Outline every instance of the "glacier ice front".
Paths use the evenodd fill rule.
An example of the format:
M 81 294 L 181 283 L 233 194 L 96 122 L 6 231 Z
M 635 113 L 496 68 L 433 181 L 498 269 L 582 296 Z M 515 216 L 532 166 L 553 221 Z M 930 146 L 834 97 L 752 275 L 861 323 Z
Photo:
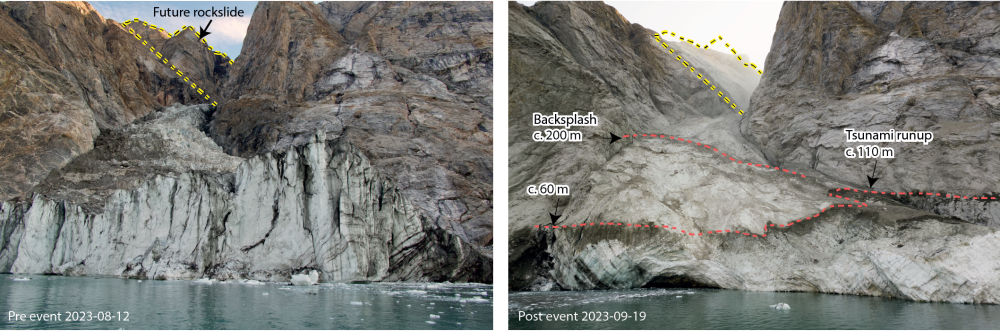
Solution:
M 193 170 L 174 176 L 158 175 L 134 189 L 116 191 L 105 201 L 101 212 L 93 213 L 71 203 L 34 195 L 29 202 L 0 202 L 0 224 L 5 235 L 0 238 L 0 271 L 31 274 L 106 275 L 148 279 L 252 279 L 262 281 L 288 282 L 297 270 L 314 269 L 303 282 L 398 281 L 471 281 L 492 279 L 489 255 L 431 222 L 415 209 L 389 179 L 382 177 L 361 152 L 344 139 L 329 140 L 319 131 L 308 144 L 284 152 L 259 155 L 243 161 L 232 174 Z

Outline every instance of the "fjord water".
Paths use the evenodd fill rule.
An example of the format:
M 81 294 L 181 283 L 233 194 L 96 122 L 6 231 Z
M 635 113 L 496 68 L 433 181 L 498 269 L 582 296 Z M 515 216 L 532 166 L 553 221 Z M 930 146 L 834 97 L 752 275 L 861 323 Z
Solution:
M 938 303 L 921 303 L 887 298 L 813 293 L 763 292 L 705 289 L 636 289 L 632 290 L 603 291 L 524 292 L 511 293 L 508 317 L 509 329 L 831 329 L 997 329 L 1000 325 L 1000 305 L 990 305 Z M 536 322 L 517 321 L 520 311 L 527 313 L 562 314 L 578 313 L 578 318 L 582 320 L 584 312 L 609 311 L 609 320 L 601 322 L 588 321 Z M 780 302 L 786 303 L 792 308 L 788 310 L 774 310 L 767 306 Z M 629 313 L 628 319 L 614 320 L 615 312 Z M 645 312 L 646 320 L 638 321 L 633 317 L 638 312 Z
M 4 329 L 353 329 L 492 329 L 492 285 L 479 284 L 415 283 L 338 284 L 323 284 L 311 286 L 289 286 L 285 284 L 266 283 L 262 285 L 217 282 L 209 284 L 187 281 L 138 281 L 133 279 L 47 276 L 35 275 L 28 281 L 14 281 L 8 277 L 0 278 L 0 304 L 5 309 Z M 12 321 L 9 317 L 10 311 L 20 314 L 62 313 L 62 322 Z M 65 321 L 68 312 L 92 312 L 92 320 L 71 322 Z M 97 312 L 112 312 L 112 321 L 98 321 Z M 118 321 L 118 312 L 127 312 L 129 321 Z M 430 318 L 431 313 L 441 318 Z

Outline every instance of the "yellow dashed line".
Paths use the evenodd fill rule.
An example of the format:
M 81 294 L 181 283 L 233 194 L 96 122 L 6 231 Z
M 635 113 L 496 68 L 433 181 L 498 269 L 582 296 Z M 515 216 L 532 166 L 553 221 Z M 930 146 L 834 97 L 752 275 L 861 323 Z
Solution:
M 131 34 L 144 45 L 148 45 L 147 41 L 143 39 L 139 33 L 133 29 L 128 27 L 129 24 L 140 22 L 139 18 L 134 18 L 133 20 L 122 22 L 121 26 L 128 29 Z M 187 76 L 174 65 L 170 65 L 170 69 L 176 73 L 186 83 L 190 82 L 190 77 Z M 206 94 L 202 88 L 198 88 L 197 84 L 192 81 L 190 87 L 195 90 L 199 95 L 203 95 L 206 100 L 210 100 L 210 95 Z M 158 59 L 161 59 L 163 64 L 168 65 L 169 60 L 163 56 L 159 51 L 158 53 L 152 45 L 149 49 Z M 164 32 L 164 28 L 159 28 L 155 25 L 152 25 L 145 21 L 141 21 L 143 26 L 156 31 Z M 182 30 L 187 29 L 195 31 L 193 27 L 189 26 L 183 26 L 182 28 L 177 30 L 173 33 L 167 33 L 171 38 L 179 34 Z M 225 53 L 214 50 L 214 54 L 218 56 L 224 56 L 232 66 L 235 62 Z M 205 44 L 208 50 L 213 51 L 212 47 L 207 45 L 206 39 L 200 39 L 201 43 Z M 218 102 L 212 102 L 211 106 L 217 106 Z
M 718 37 L 713 39 L 707 44 L 703 46 L 689 38 L 685 39 L 682 35 L 679 39 L 697 47 L 697 48 L 708 49 L 710 45 L 713 45 L 723 40 L 723 38 L 720 34 Z M 737 55 L 737 52 L 728 42 L 723 45 L 728 49 L 729 49 L 732 54 L 737 56 L 737 60 L 742 62 L 743 61 L 742 57 Z M 743 65 L 745 67 L 755 69 L 759 75 L 763 74 L 761 68 L 758 68 L 756 64 L 744 62 Z M 656 34 L 658 35 L 654 35 L 657 41 L 662 42 L 660 39 L 660 34 Z M 661 35 L 665 35 L 670 31 L 665 30 L 661 31 Z M 670 32 L 670 36 L 674 36 L 677 34 L 674 32 Z
M 689 69 L 692 73 L 696 73 L 697 79 L 703 79 L 702 82 L 712 90 L 715 91 L 717 87 L 711 84 L 711 82 L 701 74 L 696 72 L 696 68 L 686 61 L 683 60 L 682 56 L 678 55 L 675 59 L 678 61 L 682 61 L 681 64 Z M 729 105 L 731 109 L 737 109 L 737 105 L 729 98 L 725 96 L 724 92 L 720 91 L 717 94 L 725 103 Z M 668 50 L 672 55 L 675 51 L 668 46 L 667 43 L 662 41 L 659 34 L 655 34 L 654 38 L 661 43 L 661 46 Z M 744 111 L 741 109 L 737 112 L 741 115 L 745 114 Z M 686 40 L 690 44 L 697 44 L 689 39 Z M 661 32 L 666 35 L 668 31 L 665 30 Z M 711 43 L 718 42 L 714 38 Z M 721 40 L 722 36 L 719 36 L 719 40 Z M 683 36 L 680 40 L 684 40 Z M 705 44 L 705 48 L 709 47 Z M 674 33 L 670 34 L 674 36 Z M 756 68 L 755 64 L 753 68 Z

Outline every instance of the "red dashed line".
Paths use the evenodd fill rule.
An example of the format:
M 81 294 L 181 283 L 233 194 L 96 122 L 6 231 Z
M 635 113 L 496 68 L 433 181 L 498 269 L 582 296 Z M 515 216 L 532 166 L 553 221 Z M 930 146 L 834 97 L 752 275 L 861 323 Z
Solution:
M 963 199 L 970 199 L 969 196 L 965 196 L 955 195 L 948 193 L 922 192 L 917 192 L 916 195 L 921 196 L 926 196 L 941 197 L 943 194 L 945 198 Z M 889 192 L 888 195 L 894 195 L 903 196 L 914 195 L 914 192 Z M 997 200 L 996 197 L 977 197 L 973 196 L 970 200 Z M 874 191 L 862 190 L 861 193 L 876 194 L 881 194 L 883 195 L 888 194 L 884 191 Z M 837 189 L 836 191 L 845 190 L 856 192 L 860 192 L 856 189 L 848 188 L 841 189 Z M 854 202 L 858 203 L 858 200 L 854 200 Z
M 854 199 L 854 204 L 843 204 L 831 205 L 827 208 L 823 208 L 820 212 L 810 217 L 805 217 L 807 221 L 819 217 L 823 213 L 833 208 L 839 208 L 868 207 L 867 203 Z M 738 160 L 717 149 L 700 143 L 696 144 L 718 153 L 732 161 L 738 164 L 745 164 L 749 166 L 762 167 L 762 165 Z M 751 234 L 745 231 L 725 229 L 724 230 L 708 231 L 707 234 L 740 234 L 757 239 L 758 234 Z M 846 191 L 885 195 L 886 191 L 871 191 L 848 188 L 837 188 L 834 192 Z M 763 164 L 763 168 L 798 175 L 802 178 L 806 178 L 805 174 L 799 174 L 786 168 L 772 167 Z M 702 236 L 706 233 L 692 232 L 681 229 L 680 233 L 693 237 Z M 649 224 L 639 224 L 625 223 L 625 227 L 650 228 Z M 657 225 L 651 227 L 666 230 L 677 230 L 677 226 Z M 777 227 L 790 227 L 803 221 L 802 218 L 786 224 L 778 224 Z M 969 196 L 962 196 L 945 193 L 945 197 L 959 199 L 969 199 Z M 941 197 L 942 193 L 934 193 L 918 192 L 918 195 Z M 689 143 L 693 143 L 693 141 L 672 136 L 668 139 Z M 973 197 L 972 200 L 997 200 L 997 197 Z M 608 226 L 623 226 L 623 223 L 606 223 L 602 222 L 597 225 Z M 913 192 L 890 192 L 889 195 L 913 195 Z M 643 137 L 666 138 L 666 135 L 642 134 Z M 560 229 L 560 226 L 545 226 L 535 225 L 534 228 Z M 850 202 L 851 198 L 829 193 L 828 197 L 842 198 Z M 633 135 L 623 135 L 622 138 L 637 138 L 638 134 Z M 761 234 L 759 238 L 766 238 L 768 234 Z M 764 232 L 768 231 L 768 226 L 764 226 Z M 776 224 L 769 224 L 770 227 L 776 227 Z M 581 227 L 588 224 L 582 222 Z M 568 227 L 563 225 L 562 230 Z M 588 225 L 595 225 L 594 222 Z M 577 227 L 576 223 L 572 227 Z

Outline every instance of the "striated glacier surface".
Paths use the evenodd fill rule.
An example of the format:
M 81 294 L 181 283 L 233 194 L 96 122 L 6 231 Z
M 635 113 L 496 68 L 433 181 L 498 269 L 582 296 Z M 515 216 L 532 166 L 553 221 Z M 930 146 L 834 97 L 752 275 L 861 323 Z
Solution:
M 319 270 L 322 281 L 464 281 L 491 282 L 490 253 L 464 241 L 417 213 L 392 182 L 379 173 L 362 153 L 343 139 L 328 140 L 319 130 L 307 144 L 281 152 L 268 153 L 245 159 L 227 156 L 200 129 L 208 106 L 176 106 L 122 130 L 130 135 L 115 147 L 135 153 L 100 153 L 108 147 L 101 144 L 51 177 L 29 201 L 10 201 L 0 204 L 0 222 L 3 230 L 0 239 L 0 272 L 76 275 L 109 275 L 154 279 L 192 279 L 204 277 L 288 281 L 294 272 Z M 103 197 L 78 205 L 67 199 L 82 193 Z M 148 157 L 148 147 L 169 154 L 160 159 Z M 159 134 L 187 132 L 166 138 Z M 106 188 L 107 183 L 118 183 L 112 189 Z M 187 160 L 174 164 L 163 160 Z

